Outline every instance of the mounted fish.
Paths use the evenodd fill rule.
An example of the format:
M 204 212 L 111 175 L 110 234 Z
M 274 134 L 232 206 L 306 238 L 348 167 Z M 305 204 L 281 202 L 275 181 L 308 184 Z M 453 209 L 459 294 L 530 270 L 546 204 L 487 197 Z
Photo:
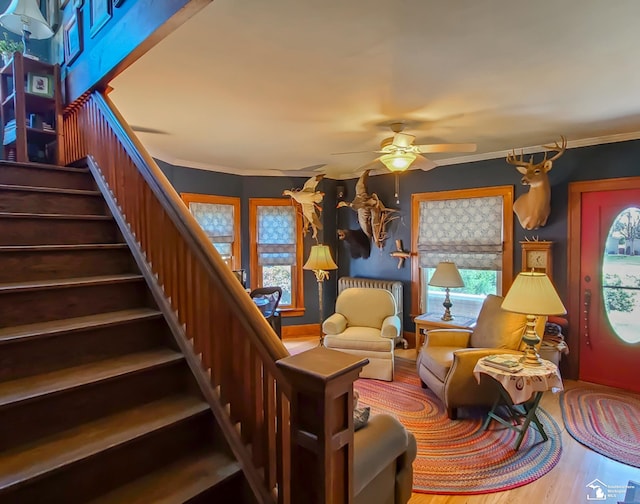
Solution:
M 325 175 L 317 175 L 307 180 L 301 189 L 283 190 L 283 195 L 291 197 L 297 209 L 303 215 L 303 234 L 305 237 L 309 227 L 312 229 L 312 238 L 317 239 L 317 231 L 323 227 L 318 214 L 323 210 L 319 205 L 323 199 L 324 193 L 315 189 Z
M 371 194 L 367 192 L 366 184 L 370 170 L 365 170 L 356 183 L 356 195 L 351 203 L 342 201 L 338 203 L 337 208 L 346 207 L 352 208 L 357 214 L 359 225 L 368 238 L 372 239 L 375 245 L 380 249 L 384 248 L 384 243 L 387 237 L 386 226 L 393 220 L 398 217 L 391 215 L 398 210 L 386 208 L 375 193 Z

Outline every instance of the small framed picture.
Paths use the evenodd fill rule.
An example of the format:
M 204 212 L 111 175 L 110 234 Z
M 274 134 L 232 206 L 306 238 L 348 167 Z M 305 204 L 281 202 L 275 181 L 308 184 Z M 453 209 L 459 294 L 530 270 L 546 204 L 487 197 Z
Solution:
M 43 75 L 32 73 L 28 73 L 27 80 L 27 92 L 32 94 L 49 97 L 53 97 L 53 79 L 51 75 Z
M 80 24 L 78 18 L 80 11 L 73 12 L 73 14 L 65 24 L 63 29 L 64 31 L 63 39 L 65 62 L 68 65 L 74 61 L 82 51 L 82 40 Z
M 90 36 L 92 37 L 99 32 L 102 27 L 108 22 L 111 17 L 111 10 L 112 2 L 109 0 L 90 0 Z

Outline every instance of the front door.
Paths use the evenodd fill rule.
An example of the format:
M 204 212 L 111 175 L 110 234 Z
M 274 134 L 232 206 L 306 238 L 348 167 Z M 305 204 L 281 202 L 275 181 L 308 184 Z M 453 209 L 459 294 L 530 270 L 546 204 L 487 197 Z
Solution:
M 640 392 L 639 370 L 640 366 L 640 188 L 615 190 L 584 192 L 581 199 L 580 300 L 583 310 L 578 326 L 580 331 L 580 350 L 579 379 L 587 381 Z

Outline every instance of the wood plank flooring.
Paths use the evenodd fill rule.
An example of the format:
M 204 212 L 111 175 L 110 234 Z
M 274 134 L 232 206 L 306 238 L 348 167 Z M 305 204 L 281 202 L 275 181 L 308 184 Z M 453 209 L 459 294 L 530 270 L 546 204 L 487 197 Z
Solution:
M 549 504 L 578 504 L 587 502 L 588 484 L 596 478 L 608 486 L 609 496 L 604 502 L 614 503 L 624 501 L 625 490 L 629 480 L 640 482 L 640 469 L 620 463 L 598 454 L 575 441 L 565 429 L 559 402 L 559 395 L 547 391 L 542 398 L 541 405 L 557 422 L 562 432 L 562 453 L 560 461 L 550 472 L 532 483 L 509 491 L 478 495 L 439 495 L 414 493 L 409 504 L 512 504 L 534 502 Z M 318 338 L 295 338 L 282 341 L 291 353 L 297 353 L 318 345 Z M 621 391 L 584 382 L 564 380 L 565 389 L 581 386 Z M 415 349 L 402 350 L 398 349 L 395 354 L 402 357 L 415 359 Z

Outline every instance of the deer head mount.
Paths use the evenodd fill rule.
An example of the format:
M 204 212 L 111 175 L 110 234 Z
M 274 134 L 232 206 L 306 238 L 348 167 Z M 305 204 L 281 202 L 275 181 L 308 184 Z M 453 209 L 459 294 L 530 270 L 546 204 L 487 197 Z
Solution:
M 553 164 L 566 150 L 566 137 L 561 136 L 562 146 L 556 141 L 553 146 L 546 145 L 542 146 L 555 154 L 549 159 L 546 151 L 544 155 L 544 160 L 535 164 L 533 154 L 528 162 L 524 160 L 524 154 L 516 155 L 515 150 L 508 154 L 506 159 L 507 163 L 514 165 L 522 175 L 521 183 L 530 187 L 528 192 L 522 195 L 514 202 L 513 209 L 522 227 L 528 230 L 536 229 L 545 225 L 550 213 L 550 204 L 551 194 L 548 173 L 552 168 Z

